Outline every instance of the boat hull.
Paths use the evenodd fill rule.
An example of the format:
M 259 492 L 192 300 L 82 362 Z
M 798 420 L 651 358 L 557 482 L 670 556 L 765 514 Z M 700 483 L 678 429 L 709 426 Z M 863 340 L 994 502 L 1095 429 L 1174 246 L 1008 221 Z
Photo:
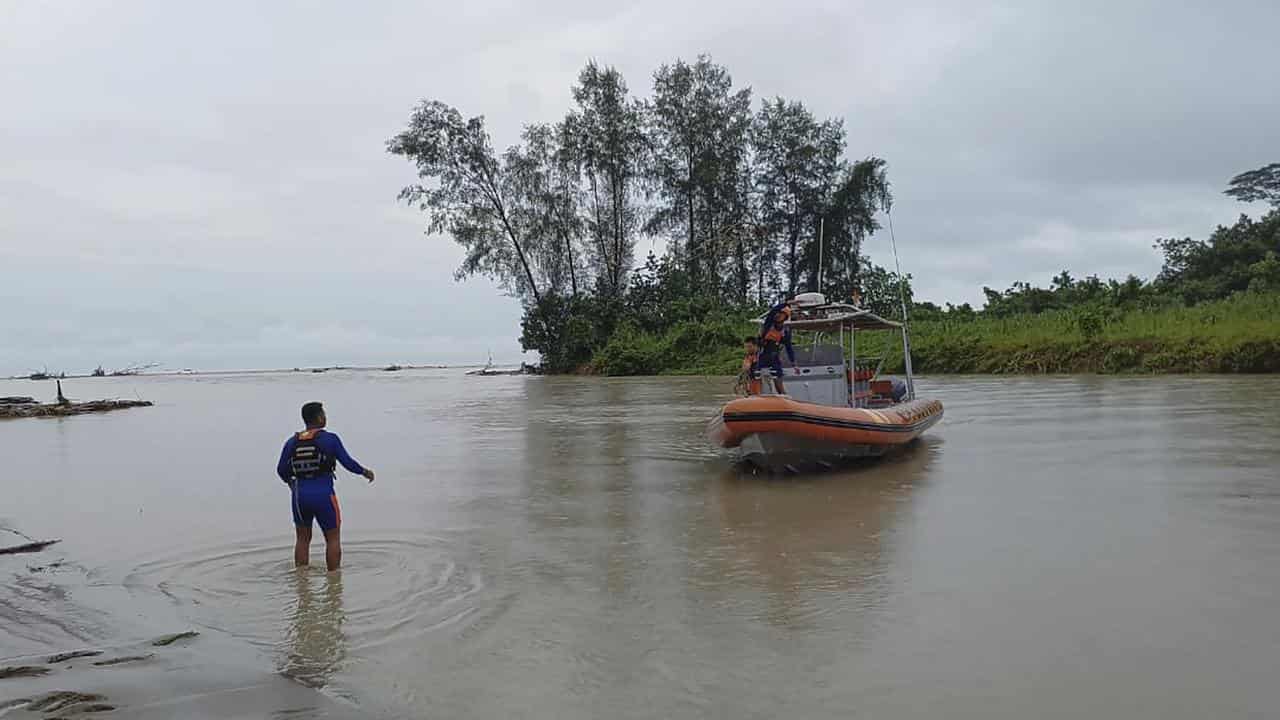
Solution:
M 740 448 L 743 459 L 755 465 L 772 469 L 794 469 L 815 465 L 823 466 L 858 458 L 879 456 L 914 441 L 943 417 L 943 404 L 936 400 L 915 400 L 880 409 L 834 407 L 792 400 L 785 396 L 754 396 L 730 401 L 707 427 L 711 441 L 724 448 Z

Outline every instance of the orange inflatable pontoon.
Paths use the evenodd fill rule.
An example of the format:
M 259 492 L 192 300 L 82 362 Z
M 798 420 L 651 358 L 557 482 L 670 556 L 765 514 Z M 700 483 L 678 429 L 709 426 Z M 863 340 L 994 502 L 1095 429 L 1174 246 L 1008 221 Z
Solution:
M 724 448 L 743 448 L 748 460 L 761 465 L 788 465 L 813 460 L 820 462 L 848 458 L 880 455 L 893 448 L 913 441 L 943 417 L 942 402 L 935 400 L 913 400 L 882 408 L 835 407 L 796 401 L 786 396 L 769 395 L 740 398 L 729 402 L 711 422 L 709 434 L 712 441 Z

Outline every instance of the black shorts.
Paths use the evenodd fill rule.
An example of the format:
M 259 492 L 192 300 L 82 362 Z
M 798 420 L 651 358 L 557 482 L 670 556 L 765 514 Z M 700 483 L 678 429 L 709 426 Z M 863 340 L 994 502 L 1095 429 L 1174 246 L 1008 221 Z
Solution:
M 758 368 L 761 370 L 768 369 L 776 379 L 783 377 L 783 369 L 779 349 L 775 346 L 771 349 L 768 345 L 762 352 L 758 362 Z

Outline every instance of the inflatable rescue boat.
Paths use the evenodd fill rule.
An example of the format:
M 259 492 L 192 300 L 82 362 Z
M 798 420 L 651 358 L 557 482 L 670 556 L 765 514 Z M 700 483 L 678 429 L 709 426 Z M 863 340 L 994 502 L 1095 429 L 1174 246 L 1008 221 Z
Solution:
M 848 304 L 828 304 L 819 294 L 811 293 L 795 297 L 786 325 L 793 331 L 803 332 L 807 342 L 796 348 L 795 366 L 783 369 L 780 381 L 785 393 L 778 393 L 767 362 L 740 379 L 739 386 L 747 395 L 728 402 L 708 424 L 708 438 L 719 447 L 739 449 L 743 460 L 766 469 L 797 471 L 815 466 L 828 467 L 842 460 L 881 455 L 910 443 L 943 418 L 943 404 L 935 399 L 916 399 L 911 371 L 909 341 L 904 326 Z M 869 331 L 902 331 L 905 357 L 906 380 L 882 377 L 883 357 L 857 356 L 857 334 Z

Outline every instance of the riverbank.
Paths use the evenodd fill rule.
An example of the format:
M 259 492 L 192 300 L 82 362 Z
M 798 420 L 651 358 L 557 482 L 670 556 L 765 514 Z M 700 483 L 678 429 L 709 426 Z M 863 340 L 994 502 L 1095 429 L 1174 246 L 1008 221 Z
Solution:
M 102 413 L 117 410 L 152 406 L 153 402 L 140 400 L 104 400 L 42 404 L 32 400 L 28 402 L 0 402 L 0 419 L 7 419 L 41 417 L 61 417 L 92 413 Z
M 1242 293 L 1226 299 L 1193 306 L 1124 312 L 1090 310 L 1055 311 L 1004 318 L 977 317 L 965 320 L 920 321 L 910 325 L 915 372 L 947 374 L 1019 374 L 1082 373 L 1087 374 L 1280 373 L 1280 293 Z M 589 369 L 602 375 L 734 375 L 741 365 L 741 338 L 758 330 L 746 317 L 682 324 L 659 336 L 622 327 L 594 357 Z M 901 339 L 888 333 L 867 333 L 859 338 L 859 355 L 884 356 L 887 372 L 902 372 Z
M 0 716 L 17 720 L 90 716 L 117 711 L 131 718 L 201 717 L 218 718 L 294 716 L 313 718 L 371 717 L 371 713 L 309 682 L 303 661 L 273 669 L 253 647 L 222 631 L 194 627 L 176 615 L 161 594 L 102 580 L 102 576 L 67 555 L 61 544 L 50 551 L 51 542 L 33 542 L 26 546 L 7 547 L 0 558 L 0 679 Z M 0 538 L 32 539 L 24 533 L 0 526 Z M 297 579 L 321 586 L 333 580 L 325 576 Z
M 186 717 L 215 718 L 269 717 L 348 718 L 369 716 L 361 710 L 238 656 L 245 653 L 233 650 L 228 657 L 230 641 L 204 638 L 191 630 L 121 646 L 78 648 L 44 654 L 0 659 L 0 715 L 20 719 L 42 720 L 120 711 L 136 719 Z

